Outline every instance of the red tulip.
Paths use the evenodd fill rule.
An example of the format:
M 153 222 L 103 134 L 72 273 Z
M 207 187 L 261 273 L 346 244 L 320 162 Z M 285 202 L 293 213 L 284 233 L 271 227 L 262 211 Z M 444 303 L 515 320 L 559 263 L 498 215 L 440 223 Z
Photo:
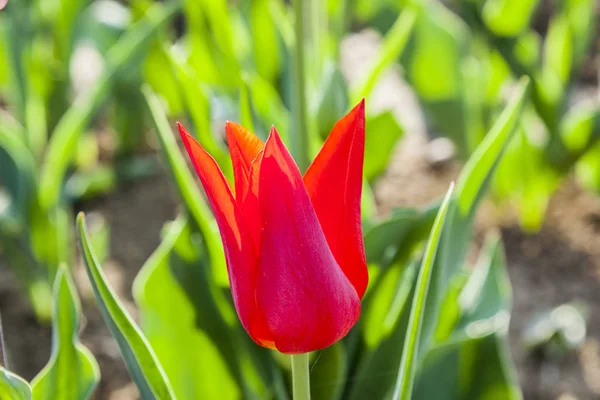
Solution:
M 365 134 L 364 100 L 337 123 L 303 179 L 299 170 L 273 126 L 265 144 L 242 126 L 229 122 L 225 126 L 235 179 L 235 196 L 214 159 L 179 125 L 180 133 L 215 214 L 224 246 L 232 295 L 236 309 L 243 326 L 253 340 L 260 345 L 287 353 L 302 353 L 324 348 L 343 338 L 357 321 L 360 311 L 360 300 L 364 294 L 368 281 L 361 224 L 360 205 Z

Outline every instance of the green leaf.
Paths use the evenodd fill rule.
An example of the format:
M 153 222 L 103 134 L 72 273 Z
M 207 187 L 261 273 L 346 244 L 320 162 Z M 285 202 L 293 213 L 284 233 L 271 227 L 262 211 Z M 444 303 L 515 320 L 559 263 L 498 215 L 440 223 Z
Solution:
M 367 180 L 371 181 L 384 172 L 387 167 L 396 142 L 403 136 L 404 131 L 391 111 L 386 111 L 373 117 L 369 117 L 366 122 L 366 137 L 364 167 L 364 176 Z
M 259 75 L 269 82 L 275 82 L 278 76 L 280 65 L 279 42 L 277 34 L 277 29 L 274 24 L 273 17 L 269 9 L 269 4 L 270 0 L 255 0 L 250 2 L 250 17 L 251 35 L 253 43 L 254 62 L 257 71 Z
M 57 274 L 54 287 L 53 326 L 53 338 L 51 359 L 41 372 L 32 381 L 33 400 L 51 400 L 55 399 L 68 400 L 78 400 L 89 399 L 100 378 L 99 367 L 95 359 L 88 349 L 81 344 L 78 337 L 79 330 L 80 306 L 74 285 L 65 269 L 61 267 Z
M 100 311 L 112 335 L 116 340 L 127 368 L 143 399 L 158 400 L 168 400 L 176 398 L 165 373 L 148 341 L 118 299 L 114 291 L 108 284 L 105 276 L 97 262 L 89 243 L 89 238 L 86 230 L 84 213 L 80 213 L 77 218 L 77 235 L 81 251 L 91 285 L 95 293 Z
M 201 193 L 197 183 L 189 169 L 185 160 L 178 147 L 158 97 L 145 87 L 143 91 L 155 125 L 157 134 L 180 196 L 187 209 L 202 235 L 207 247 L 214 279 L 222 286 L 229 286 L 224 253 L 216 223 Z
M 419 12 L 415 27 L 409 43 L 401 58 L 402 65 L 406 66 L 406 76 L 417 94 L 425 112 L 439 131 L 454 141 L 461 155 L 466 157 L 467 153 L 464 94 L 464 85 L 462 67 L 462 61 L 467 57 L 470 41 L 469 29 L 460 18 L 448 10 L 439 2 L 418 2 Z
M 469 336 L 482 336 L 491 332 L 507 332 L 511 306 L 512 294 L 510 282 L 506 268 L 505 258 L 499 235 L 495 232 L 488 234 L 474 268 L 468 280 L 464 286 L 457 300 L 460 307 L 461 316 L 455 329 L 460 333 L 464 331 Z
M 114 76 L 134 60 L 143 44 L 157 32 L 159 28 L 173 17 L 180 8 L 180 1 L 173 0 L 165 5 L 158 3 L 148 10 L 146 16 L 134 25 L 109 51 L 106 58 L 106 66 L 103 74 L 94 85 L 80 98 L 76 100 L 59 121 L 51 137 L 40 174 L 39 191 L 40 205 L 45 209 L 51 208 L 58 203 L 64 175 L 75 154 L 79 136 L 86 127 L 97 107 L 105 97 L 109 89 Z
M 235 337 L 232 327 L 237 322 L 235 312 L 225 301 L 223 294 L 211 282 L 201 241 L 183 217 L 172 223 L 165 238 L 159 247 L 148 260 L 134 282 L 134 296 L 140 309 L 142 328 L 166 373 L 177 397 L 181 399 L 198 399 L 205 398 L 236 399 L 240 397 L 240 377 L 239 360 L 233 346 Z M 210 385 L 197 376 L 211 376 Z M 218 307 L 217 302 L 225 303 L 229 308 L 222 312 L 223 307 Z
M 365 74 L 365 78 L 352 90 L 352 104 L 357 103 L 362 98 L 367 98 L 371 93 L 382 73 L 386 71 L 402 54 L 409 39 L 418 16 L 418 12 L 412 7 L 406 7 L 400 14 L 393 25 L 383 39 L 380 50 L 372 62 L 369 71 Z
M 573 42 L 568 21 L 565 16 L 560 15 L 553 18 L 550 22 L 544 44 L 544 68 L 547 69 L 547 73 L 553 73 L 557 77 L 564 87 L 570 79 L 571 71 L 573 60 Z
M 463 266 L 466 253 L 469 245 L 472 225 L 475 213 L 480 202 L 487 190 L 494 172 L 517 126 L 528 92 L 529 81 L 524 77 L 517 92 L 499 117 L 489 133 L 466 163 L 458 179 L 455 194 L 448 215 L 448 220 L 445 226 L 436 263 L 439 263 L 433 275 L 427 301 L 428 310 L 425 314 L 423 347 L 427 346 L 439 317 L 439 308 L 447 290 L 446 284 Z
M 471 217 L 489 185 L 490 178 L 507 144 L 514 133 L 527 97 L 529 82 L 528 78 L 523 78 L 520 83 L 519 88 L 480 145 L 466 163 L 458 180 L 456 190 L 459 215 L 463 217 Z
M 320 137 L 324 139 L 328 136 L 335 123 L 345 115 L 349 107 L 349 102 L 346 82 L 338 66 L 331 62 L 327 62 L 324 69 L 322 83 L 318 94 L 316 118 Z
M 30 197 L 34 193 L 34 189 L 36 173 L 35 161 L 31 153 L 25 145 L 19 138 L 19 133 L 12 125 L 2 123 L 5 121 L 0 121 L 0 170 L 3 170 L 2 175 L 1 190 L 7 190 L 1 195 L 9 196 L 1 201 L 9 201 L 8 207 L 4 208 L 0 214 L 0 225 L 7 229 L 7 224 L 13 225 L 12 230 L 21 229 L 25 223 Z
M 31 388 L 27 381 L 17 375 L 12 373 L 0 366 L 0 398 L 10 400 L 32 400 L 32 395 Z
M 374 348 L 385 338 L 390 336 L 393 332 L 397 324 L 400 317 L 406 309 L 406 305 L 410 303 L 409 295 L 414 284 L 418 269 L 418 262 L 411 262 L 406 265 L 399 263 L 392 265 L 383 272 L 382 275 L 372 280 L 369 296 L 363 302 L 362 320 L 361 323 L 364 339 L 368 348 Z
M 394 394 L 394 399 L 410 400 L 414 383 L 414 379 L 418 362 L 417 353 L 421 336 L 421 331 L 423 320 L 423 316 L 425 312 L 426 300 L 439 242 L 450 202 L 454 186 L 452 183 L 437 214 L 429 239 L 419 273 L 414 294 L 406 335 L 404 341 L 402 356 L 398 377 Z
M 600 163 L 597 162 L 600 160 L 600 142 L 598 142 L 582 157 L 577 164 L 575 169 L 578 181 L 587 189 L 600 193 Z
M 348 357 L 342 342 L 338 342 L 320 352 L 311 367 L 310 373 L 311 377 L 311 400 L 337 400 L 341 399 L 347 378 L 348 367 Z
M 540 0 L 487 0 L 483 8 L 482 13 L 483 18 L 486 24 L 491 31 L 498 36 L 516 36 L 528 28 L 530 20 Z
M 509 351 L 503 336 L 497 333 L 493 333 L 485 336 L 470 338 L 466 337 L 437 346 L 428 353 L 424 359 L 415 383 L 415 389 L 412 399 L 417 400 L 442 399 L 465 400 L 517 400 L 522 399 L 514 368 L 509 358 Z

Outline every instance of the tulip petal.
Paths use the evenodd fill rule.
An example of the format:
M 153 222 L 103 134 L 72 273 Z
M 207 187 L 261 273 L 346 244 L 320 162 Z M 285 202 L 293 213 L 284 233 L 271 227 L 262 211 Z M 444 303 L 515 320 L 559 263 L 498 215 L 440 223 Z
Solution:
M 364 295 L 368 282 L 368 277 L 362 231 L 360 206 L 361 200 L 365 136 L 364 99 L 348 114 L 336 123 L 319 153 L 304 175 L 304 182 L 330 248 L 338 263 L 356 290 L 360 298 Z
M 226 124 L 226 133 L 227 141 L 233 166 L 235 185 L 236 198 L 238 202 L 243 199 L 248 188 L 252 162 L 264 147 L 262 141 L 247 129 L 238 124 L 228 121 Z
M 345 336 L 357 320 L 360 312 L 360 301 L 355 290 L 338 265 L 330 250 L 297 167 L 276 131 L 273 127 L 266 144 L 260 168 L 259 185 L 259 201 L 263 231 L 256 287 L 257 304 L 264 316 L 278 351 L 286 353 L 302 353 L 326 347 Z
M 235 307 L 242 324 L 251 337 L 259 344 L 266 345 L 271 342 L 269 333 L 263 318 L 256 318 L 255 287 L 258 255 L 237 204 L 234 199 L 227 181 L 215 160 L 205 150 L 185 129 L 182 125 L 178 124 L 181 137 L 207 195 L 218 225 L 224 247 L 232 295 Z

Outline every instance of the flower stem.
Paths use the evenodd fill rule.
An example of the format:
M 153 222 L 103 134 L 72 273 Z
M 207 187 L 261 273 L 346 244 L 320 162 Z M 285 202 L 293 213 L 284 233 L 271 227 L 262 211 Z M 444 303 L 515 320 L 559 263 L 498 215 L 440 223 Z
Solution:
M 308 114 L 307 110 L 305 61 L 304 24 L 305 13 L 304 12 L 304 0 L 293 0 L 295 16 L 295 40 L 293 74 L 294 103 L 293 104 L 293 122 L 294 130 L 292 140 L 292 152 L 298 166 L 302 173 L 307 169 L 309 164 L 308 145 Z
M 300 354 L 291 355 L 293 388 L 293 400 L 310 400 L 310 388 L 309 365 L 309 353 L 304 353 Z

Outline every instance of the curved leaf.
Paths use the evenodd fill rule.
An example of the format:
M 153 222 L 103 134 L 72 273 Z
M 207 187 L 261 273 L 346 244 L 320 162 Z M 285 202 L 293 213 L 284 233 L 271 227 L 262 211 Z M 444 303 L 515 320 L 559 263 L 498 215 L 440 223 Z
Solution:
M 182 399 L 236 399 L 240 397 L 239 374 L 239 360 L 234 349 L 234 334 L 229 324 L 235 323 L 236 315 L 231 308 L 227 315 L 222 316 L 216 303 L 221 292 L 213 292 L 206 271 L 206 264 L 199 243 L 195 244 L 193 232 L 184 218 L 180 218 L 170 224 L 166 237 L 141 270 L 134 283 L 134 296 L 140 309 L 142 327 L 169 379 L 176 395 Z M 211 375 L 210 385 L 197 377 Z
M 85 225 L 85 215 L 81 212 L 77 217 L 77 235 L 80 247 L 90 282 L 95 294 L 102 315 L 112 335 L 116 340 L 127 368 L 134 382 L 138 387 L 143 400 L 165 400 L 176 399 L 175 395 L 165 373 L 148 341 L 118 299 L 114 291 L 108 284 L 106 278 L 101 270 L 89 244 L 89 238 Z
M 169 167 L 176 184 L 180 197 L 201 233 L 208 249 L 213 276 L 218 283 L 223 286 L 229 286 L 224 253 L 216 223 L 202 195 L 194 177 L 190 171 L 173 135 L 166 116 L 158 98 L 149 88 L 145 87 L 143 91 L 155 125 L 157 135 L 163 150 Z
M 81 344 L 78 337 L 80 312 L 80 306 L 73 282 L 62 267 L 57 273 L 54 288 L 53 323 L 53 339 L 51 359 L 41 372 L 32 381 L 33 400 L 51 400 L 55 399 L 68 400 L 80 400 L 89 399 L 100 378 L 99 367 L 95 359 L 88 349 Z
M 428 241 L 423 260 L 419 273 L 413 299 L 408 325 L 407 332 L 404 343 L 399 373 L 394 395 L 394 399 L 410 400 L 414 383 L 414 379 L 418 360 L 417 353 L 421 336 L 421 331 L 425 309 L 427 295 L 436 257 L 438 247 L 440 240 L 454 185 L 452 183 L 437 214 L 437 215 Z
M 428 310 L 425 314 L 424 329 L 426 333 L 422 345 L 426 344 L 433 333 L 438 319 L 441 302 L 447 290 L 446 283 L 450 281 L 453 275 L 462 268 L 470 240 L 471 229 L 475 213 L 479 204 L 487 190 L 493 175 L 508 143 L 516 130 L 521 113 L 527 98 L 529 83 L 528 78 L 522 78 L 519 89 L 497 120 L 491 130 L 467 162 L 463 169 L 456 185 L 456 190 L 448 214 L 448 220 L 445 226 L 440 244 L 439 255 L 436 260 L 437 266 L 433 275 L 427 301 Z
M 32 400 L 31 389 L 27 381 L 17 375 L 12 373 L 1 367 L 0 368 L 0 399 L 21 400 Z

